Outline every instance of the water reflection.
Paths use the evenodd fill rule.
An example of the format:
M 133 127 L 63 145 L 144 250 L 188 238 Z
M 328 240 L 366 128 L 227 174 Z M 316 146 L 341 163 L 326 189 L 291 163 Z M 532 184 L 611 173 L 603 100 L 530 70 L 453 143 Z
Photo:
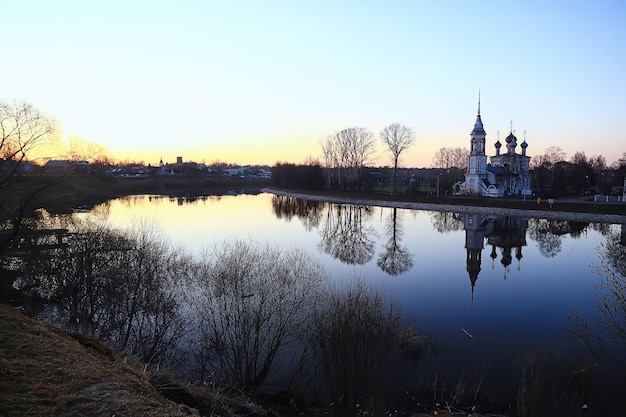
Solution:
M 315 229 L 318 227 L 323 217 L 323 212 L 329 203 L 299 199 L 287 196 L 282 196 L 274 195 L 272 198 L 272 207 L 276 218 L 289 221 L 294 217 L 299 218 L 307 231 Z
M 451 212 L 431 212 L 430 216 L 433 229 L 439 233 L 445 233 L 458 231 L 463 230 L 464 226 L 461 216 L 457 213 Z
M 306 200 L 285 196 L 272 196 L 272 208 L 277 218 L 289 221 L 294 217 L 299 218 L 307 231 L 320 228 L 321 239 L 318 246 L 323 252 L 347 264 L 363 265 L 371 260 L 375 253 L 375 241 L 378 235 L 371 222 L 374 211 L 372 207 L 364 206 L 335 204 Z M 402 228 L 398 209 L 393 208 L 389 216 L 386 220 L 385 233 L 389 237 L 384 250 L 377 259 L 377 265 L 385 272 L 390 275 L 400 275 L 410 270 L 413 265 L 412 254 L 406 246 L 401 244 Z
M 491 247 L 490 256 L 492 260 L 492 269 L 495 269 L 495 261 L 500 255 L 500 263 L 503 268 L 503 276 L 506 280 L 513 257 L 513 249 L 518 263 L 518 271 L 521 267 L 522 247 L 526 246 L 526 230 L 528 226 L 528 218 L 503 217 L 472 213 L 465 213 L 460 216 L 465 232 L 466 266 L 471 285 L 472 299 L 472 308 L 474 301 L 474 289 L 482 268 L 482 256 L 485 240 Z
M 389 238 L 384 250 L 378 258 L 377 263 L 381 270 L 392 276 L 400 275 L 410 270 L 413 266 L 413 254 L 409 251 L 408 247 L 400 243 L 403 232 L 399 217 L 397 208 L 393 208 L 386 222 L 385 230 Z
M 583 368 L 569 361 L 571 339 L 565 343 L 560 337 L 573 305 L 598 310 L 582 315 L 575 335 L 599 352 L 599 341 L 615 357 L 626 350 L 625 230 L 614 225 L 459 213 L 424 212 L 363 206 L 331 204 L 265 195 L 251 199 L 227 196 L 205 201 L 158 197 L 128 200 L 124 208 L 118 203 L 102 206 L 116 218 L 130 218 L 131 209 L 157 206 L 170 227 L 187 240 L 192 232 L 206 239 L 254 235 L 287 245 L 292 242 L 319 256 L 339 280 L 346 269 L 361 274 L 371 282 L 393 283 L 402 299 L 402 308 L 408 310 L 423 335 L 436 342 L 437 356 L 430 365 L 406 377 L 409 383 L 398 392 L 415 392 L 419 387 L 432 387 L 434 377 L 449 390 L 460 373 L 467 387 L 500 393 L 503 380 L 513 387 L 507 392 L 516 392 L 522 379 L 528 397 L 528 387 L 537 381 L 527 378 L 541 360 L 525 361 L 532 350 L 552 359 L 541 366 L 558 366 L 566 384 L 570 374 Z M 71 329 L 110 339 L 111 344 L 144 359 L 164 358 L 178 349 L 179 357 L 189 356 L 185 340 L 189 340 L 189 303 L 180 293 L 199 267 L 181 251 L 160 248 L 158 237 L 120 234 L 95 228 L 83 229 L 80 233 L 67 222 L 32 227 L 68 230 L 62 239 L 65 247 L 46 247 L 43 239 L 36 255 L 15 270 L 22 278 L 16 285 L 24 289 L 39 288 L 41 296 L 57 304 L 48 314 Z M 475 286 L 481 297 L 468 309 L 468 276 L 473 300 Z M 603 280 L 590 273 L 589 264 L 601 262 L 596 272 Z M 245 292 L 245 302 L 252 302 L 259 291 Z M 598 303 L 594 306 L 590 290 L 594 281 L 599 285 L 594 295 Z M 467 378 L 477 368 L 477 384 Z M 405 363 L 399 364 L 400 372 L 409 372 Z M 476 339 L 468 337 L 461 329 L 469 331 Z M 394 382 L 402 381 L 400 375 L 394 375 Z M 402 279 L 388 279 L 405 274 Z
M 331 204 L 326 213 L 325 221 L 321 229 L 321 239 L 319 246 L 323 252 L 347 264 L 354 264 L 363 265 L 373 258 L 375 251 L 375 239 L 377 235 L 376 231 L 369 220 L 372 216 L 373 212 L 371 208 L 367 206 L 343 205 Z
M 620 231 L 609 232 L 605 235 L 607 240 L 598 247 L 600 258 L 599 263 L 592 266 L 593 271 L 601 277 L 601 281 L 594 289 L 595 302 L 594 306 L 595 314 L 592 320 L 587 317 L 584 310 L 576 308 L 567 329 L 578 341 L 583 343 L 593 357 L 604 364 L 609 369 L 617 365 L 622 373 L 626 368 L 626 243 L 624 239 L 624 231 L 626 225 L 622 225 Z

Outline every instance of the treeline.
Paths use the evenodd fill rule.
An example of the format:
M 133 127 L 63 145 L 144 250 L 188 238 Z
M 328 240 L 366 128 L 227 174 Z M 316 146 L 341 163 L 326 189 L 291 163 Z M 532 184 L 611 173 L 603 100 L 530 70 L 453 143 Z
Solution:
M 621 195 L 626 174 L 626 152 L 614 164 L 608 166 L 604 157 L 599 155 L 587 157 L 584 152 L 576 152 L 568 161 L 564 152 L 558 147 L 551 147 L 546 150 L 545 154 L 533 157 L 530 170 L 532 188 L 540 195 L 548 195 L 558 196 L 570 194 L 588 194 Z
M 308 164 L 278 163 L 272 170 L 271 182 L 273 186 L 281 188 L 309 190 L 329 190 L 367 192 L 376 191 L 396 192 L 412 194 L 436 194 L 438 182 L 442 196 L 446 190 L 451 190 L 454 183 L 464 178 L 464 171 L 457 168 L 450 168 L 446 170 L 434 168 L 416 169 L 396 169 L 385 167 L 363 167 L 355 175 L 355 171 L 342 168 L 330 168 L 323 167 L 318 163 Z
M 277 187 L 311 190 L 321 189 L 325 187 L 326 179 L 323 169 L 319 163 L 314 162 L 305 164 L 298 165 L 291 163 L 277 163 L 272 170 L 272 184 Z
M 277 187 L 304 189 L 324 189 L 368 192 L 375 189 L 415 194 L 432 194 L 451 195 L 454 184 L 459 181 L 463 181 L 467 163 L 466 157 L 461 149 L 442 148 L 433 160 L 436 168 L 422 169 L 399 169 L 363 166 L 357 169 L 335 166 L 331 168 L 321 167 L 319 163 L 302 164 L 278 163 L 272 172 L 272 184 Z M 540 155 L 533 158 L 530 167 L 531 187 L 535 196 L 541 197 L 596 194 L 611 195 L 622 195 L 624 180 L 626 176 L 626 153 L 611 166 L 607 166 L 604 158 L 600 156 L 587 157 L 583 152 L 577 152 L 569 161 L 565 159 L 565 153 L 558 148 L 548 148 L 546 155 Z

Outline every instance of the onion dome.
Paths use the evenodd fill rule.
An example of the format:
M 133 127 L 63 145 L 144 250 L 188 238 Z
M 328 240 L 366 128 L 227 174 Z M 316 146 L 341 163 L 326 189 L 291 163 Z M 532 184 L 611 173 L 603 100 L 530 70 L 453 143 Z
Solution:
M 528 145 L 526 141 L 524 140 L 520 146 L 524 149 L 527 148 Z
M 505 139 L 507 143 L 516 143 L 517 141 L 517 139 L 513 133 L 511 132 Z
M 494 144 L 496 145 L 494 145 L 496 149 L 500 149 L 502 145 L 499 140 Z

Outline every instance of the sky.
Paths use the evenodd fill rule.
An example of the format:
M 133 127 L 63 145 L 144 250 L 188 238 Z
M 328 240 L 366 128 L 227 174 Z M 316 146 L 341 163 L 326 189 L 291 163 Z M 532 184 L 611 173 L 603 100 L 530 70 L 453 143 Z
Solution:
M 475 121 L 480 90 L 482 118 L 487 135 L 487 154 L 495 154 L 494 143 L 507 137 L 512 125 L 519 142 L 526 138 L 528 156 L 542 155 L 549 146 L 561 147 L 568 159 L 581 150 L 588 156 L 603 155 L 610 165 L 626 151 L 626 1 L 419 1 L 318 0 L 252 1 L 127 1 L 3 0 L 2 5 L 0 87 L 0 99 L 27 101 L 59 120 L 66 135 L 75 135 L 104 146 L 114 159 L 173 163 L 177 158 L 209 163 L 216 161 L 244 164 L 301 163 L 311 158 L 322 160 L 321 145 L 328 136 L 349 127 L 366 127 L 379 139 L 382 128 L 395 122 L 415 129 L 415 144 L 401 155 L 401 167 L 430 167 L 435 152 L 442 147 L 469 148 L 469 136 Z M 390 153 L 379 143 L 373 156 L 372 165 L 391 165 Z

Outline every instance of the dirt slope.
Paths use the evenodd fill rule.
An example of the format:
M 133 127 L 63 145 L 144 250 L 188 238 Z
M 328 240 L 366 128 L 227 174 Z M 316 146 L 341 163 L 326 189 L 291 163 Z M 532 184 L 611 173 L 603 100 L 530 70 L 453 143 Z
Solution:
M 11 307 L 0 305 L 0 416 L 174 416 L 188 416 L 199 415 L 197 411 L 186 406 L 177 404 L 164 398 L 149 381 L 149 377 L 139 369 L 126 363 L 97 341 L 74 335 L 30 319 Z

